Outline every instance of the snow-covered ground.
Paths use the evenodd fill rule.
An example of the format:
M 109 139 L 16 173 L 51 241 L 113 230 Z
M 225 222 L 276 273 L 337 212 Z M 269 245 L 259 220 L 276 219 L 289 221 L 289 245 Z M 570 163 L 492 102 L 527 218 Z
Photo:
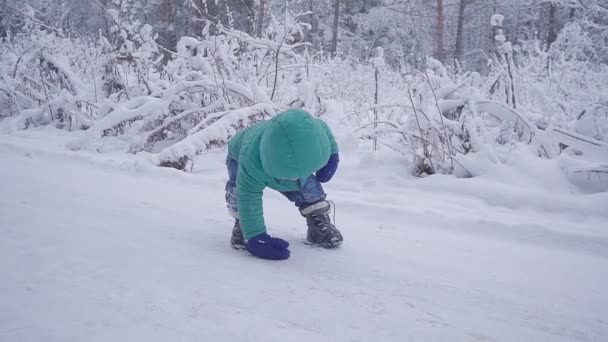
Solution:
M 437 176 L 421 180 L 402 175 L 397 160 L 346 150 L 337 179 L 326 187 L 336 206 L 337 225 L 344 232 L 345 244 L 339 250 L 323 250 L 300 243 L 305 238 L 305 223 L 293 206 L 280 195 L 267 190 L 264 204 L 271 233 L 292 242 L 292 257 L 284 262 L 269 262 L 230 249 L 228 242 L 232 223 L 225 211 L 223 190 L 225 177 L 222 152 L 209 153 L 197 162 L 194 175 L 152 167 L 142 158 L 70 152 L 65 147 L 72 137 L 46 129 L 0 136 L 0 341 L 471 341 L 607 341 L 608 330 L 608 194 L 581 195 L 555 173 L 530 170 L 514 179 L 512 174 L 497 168 L 491 177 L 464 179 Z

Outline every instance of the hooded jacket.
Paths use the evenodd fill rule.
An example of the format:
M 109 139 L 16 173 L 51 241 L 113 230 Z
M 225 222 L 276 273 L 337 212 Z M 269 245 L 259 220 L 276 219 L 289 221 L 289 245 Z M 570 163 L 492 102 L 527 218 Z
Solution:
M 264 222 L 262 197 L 263 191 L 266 187 L 282 192 L 299 190 L 308 177 L 323 167 L 328 161 L 331 154 L 338 152 L 338 147 L 334 137 L 327 125 L 321 120 L 302 110 L 290 110 L 280 114 L 269 120 L 258 123 L 244 130 L 233 137 L 229 143 L 229 155 L 239 163 L 236 180 L 238 213 L 245 240 L 266 232 L 266 227 Z

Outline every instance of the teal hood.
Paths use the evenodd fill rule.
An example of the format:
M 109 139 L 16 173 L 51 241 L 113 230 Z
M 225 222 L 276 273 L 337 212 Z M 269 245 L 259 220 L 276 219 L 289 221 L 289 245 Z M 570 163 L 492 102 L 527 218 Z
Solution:
M 320 120 L 316 119 L 303 110 L 290 110 L 280 115 L 275 117 L 268 122 L 260 141 L 260 160 L 264 172 L 271 177 L 279 179 L 297 179 L 306 177 L 323 167 L 328 160 L 332 151 L 332 144 L 325 128 Z

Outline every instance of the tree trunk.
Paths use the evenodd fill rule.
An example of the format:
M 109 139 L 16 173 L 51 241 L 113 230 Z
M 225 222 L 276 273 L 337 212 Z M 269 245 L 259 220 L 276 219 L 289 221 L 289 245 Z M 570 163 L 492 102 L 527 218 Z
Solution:
M 464 29 L 465 11 L 467 4 L 467 0 L 460 0 L 458 12 L 458 18 L 456 38 L 455 49 L 455 59 L 459 61 L 461 60 L 463 53 L 463 33 Z
M 519 41 L 520 30 L 521 20 L 521 8 L 518 4 L 516 22 L 514 32 L 513 32 L 511 40 L 513 44 L 517 44 Z
M 497 49 L 497 44 L 496 37 L 498 34 L 498 27 L 496 26 L 492 26 L 492 34 L 490 38 L 491 41 L 492 51 L 496 51 Z M 496 0 L 494 0 L 493 3 L 492 11 L 492 15 L 497 14 L 497 5 Z
M 261 37 L 262 35 L 265 14 L 266 0 L 260 0 L 259 4 L 257 16 L 255 22 L 256 22 L 255 27 L 255 36 L 257 37 Z
M 571 22 L 574 21 L 576 14 L 576 9 L 577 8 L 573 7 L 570 10 L 569 19 Z
M 170 0 L 163 0 L 161 8 L 161 16 L 162 24 L 164 29 L 169 29 L 173 22 L 173 10 L 172 1 Z
M 254 35 L 255 29 L 254 25 L 255 13 L 255 0 L 229 0 L 225 2 L 229 4 L 228 9 L 228 15 L 231 28 L 237 30 L 244 32 L 250 35 Z
M 307 40 L 311 43 L 313 50 L 318 50 L 318 43 L 316 43 L 315 38 L 319 31 L 319 23 L 318 16 L 316 13 L 314 5 L 314 0 L 309 0 L 309 4 L 310 18 L 311 29 L 308 35 L 311 37 Z
M 444 5 L 443 0 L 437 0 L 437 20 L 435 40 L 436 46 L 435 52 L 435 56 L 438 60 L 443 61 L 444 59 Z
M 336 57 L 337 53 L 337 49 L 338 29 L 339 25 L 340 9 L 340 0 L 334 0 L 334 14 L 332 30 L 332 34 L 331 47 L 330 52 L 332 57 Z
M 374 100 L 374 104 L 376 108 L 374 108 L 374 151 L 377 151 L 377 138 L 378 116 L 378 104 L 379 82 L 379 68 L 376 66 L 374 75 L 375 79 L 375 87 Z
M 552 3 L 548 3 L 549 9 L 548 31 L 547 40 L 547 51 L 551 46 L 552 44 L 557 38 L 556 22 L 555 18 L 556 10 L 556 6 Z
M 144 23 L 148 23 L 149 21 L 149 12 L 148 8 L 150 7 L 149 2 L 149 0 L 143 0 L 142 3 L 143 1 L 142 5 L 144 9 L 142 12 L 143 12 L 143 21 Z
M 245 13 L 244 17 L 246 22 L 245 27 L 245 31 L 250 35 L 254 35 L 256 27 L 255 26 L 255 20 L 256 16 L 255 9 L 255 1 L 253 0 L 240 0 L 243 4 Z
M 10 30 L 9 24 L 8 13 L 8 8 L 6 2 L 6 0 L 2 0 L 0 7 L 0 38 L 4 38 L 8 37 L 8 34 Z
M 110 39 L 111 32 L 110 29 L 109 14 L 107 13 L 108 5 L 108 0 L 100 0 L 99 2 L 101 13 L 102 11 L 101 16 L 103 19 L 103 29 L 105 32 L 105 36 L 109 41 Z
M 507 93 L 507 103 L 508 105 L 510 101 L 514 109 L 517 109 L 517 104 L 515 91 L 514 86 L 514 78 L 512 68 L 512 61 L 511 57 L 507 54 L 505 54 L 504 57 L 507 64 L 507 68 L 509 79 L 509 83 L 506 87 Z
M 222 25 L 228 28 L 232 28 L 230 27 L 229 12 L 229 6 L 228 1 L 230 0 L 218 0 L 216 1 L 217 9 L 218 22 Z
M 173 11 L 172 0 L 163 0 L 161 6 L 161 18 L 162 30 L 160 34 L 160 39 L 159 43 L 163 48 L 163 64 L 166 65 L 172 56 L 171 51 L 175 50 L 177 43 L 177 39 L 174 30 L 174 16 Z
M 207 9 L 205 5 L 205 1 L 201 0 L 192 0 L 196 8 L 194 8 L 194 13 L 192 26 L 195 36 L 200 36 L 206 24 L 206 19 Z

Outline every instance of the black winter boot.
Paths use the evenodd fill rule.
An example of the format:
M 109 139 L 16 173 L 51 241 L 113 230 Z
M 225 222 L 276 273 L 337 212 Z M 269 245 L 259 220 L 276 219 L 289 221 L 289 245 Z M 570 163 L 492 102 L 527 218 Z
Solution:
M 307 240 L 313 244 L 317 244 L 325 248 L 333 248 L 342 244 L 343 240 L 342 234 L 340 232 L 332 223 L 329 213 L 331 209 L 331 204 L 327 201 L 322 201 L 300 209 L 301 214 L 306 218 L 308 229 L 307 236 Z
M 231 244 L 232 248 L 239 250 L 243 250 L 246 249 L 246 242 L 243 235 L 240 225 L 240 221 L 237 219 L 235 222 L 233 230 L 232 229 Z

